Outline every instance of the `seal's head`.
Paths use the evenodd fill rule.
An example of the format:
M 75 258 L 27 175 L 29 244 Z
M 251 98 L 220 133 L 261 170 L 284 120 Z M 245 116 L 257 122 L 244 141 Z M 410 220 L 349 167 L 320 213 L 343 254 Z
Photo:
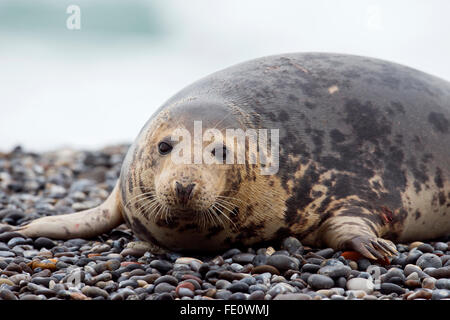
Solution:
M 237 138 L 229 133 L 231 129 L 235 135 L 237 130 L 246 131 L 245 117 L 235 107 L 191 100 L 162 109 L 144 128 L 124 163 L 121 174 L 129 177 L 122 177 L 122 197 L 125 219 L 139 238 L 172 248 L 195 249 L 211 245 L 211 233 L 218 234 L 222 232 L 221 241 L 228 235 L 235 232 L 238 221 L 235 217 L 253 189 L 245 181 L 254 181 L 257 165 L 250 165 L 245 160 L 249 155 L 249 143 L 240 144 Z M 244 162 L 238 157 L 244 156 Z
M 155 202 L 162 208 L 160 212 L 166 213 L 172 217 L 182 217 L 193 222 L 210 218 L 215 222 L 219 210 L 232 210 L 223 198 L 228 194 L 233 192 L 232 179 L 226 179 L 235 164 L 231 163 L 227 164 L 227 156 L 231 157 L 235 148 L 235 144 L 228 146 L 225 137 L 225 130 L 236 127 L 236 121 L 230 111 L 224 108 L 214 107 L 214 116 L 208 117 L 212 105 L 204 103 L 200 104 L 193 102 L 188 105 L 174 107 L 169 109 L 170 117 L 175 120 L 163 129 L 157 131 L 153 139 L 155 152 L 153 176 Z M 224 113 L 218 117 L 216 111 L 221 111 Z M 153 212 L 155 219 L 160 214 Z M 205 136 L 212 140 L 204 140 Z

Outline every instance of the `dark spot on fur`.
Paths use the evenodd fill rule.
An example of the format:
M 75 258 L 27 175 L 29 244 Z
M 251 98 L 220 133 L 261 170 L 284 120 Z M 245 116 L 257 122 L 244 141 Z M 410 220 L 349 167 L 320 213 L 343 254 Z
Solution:
M 418 220 L 421 216 L 421 212 L 418 210 L 416 210 L 415 215 L 415 220 Z
M 289 116 L 287 112 L 283 110 L 282 109 L 279 113 L 278 120 L 282 122 L 287 121 L 289 118 Z
M 289 228 L 281 227 L 276 231 L 275 236 L 276 239 L 283 239 L 291 235 L 291 232 Z
M 450 127 L 449 121 L 445 116 L 444 114 L 435 112 L 430 112 L 428 118 L 428 120 L 432 125 L 435 130 L 442 133 L 448 133 L 449 131 L 449 125 Z
M 313 103 L 309 101 L 305 101 L 305 105 L 308 109 L 312 110 L 312 109 L 316 108 L 316 104 Z
M 438 166 L 436 169 L 435 177 L 434 179 L 435 183 L 438 188 L 443 188 L 443 176 L 442 171 Z
M 340 143 L 344 141 L 345 141 L 345 136 L 342 132 L 337 129 L 332 129 L 329 134 L 334 144 L 335 143 Z
M 440 192 L 439 193 L 439 203 L 442 207 L 446 202 L 446 197 L 444 192 L 442 191 Z

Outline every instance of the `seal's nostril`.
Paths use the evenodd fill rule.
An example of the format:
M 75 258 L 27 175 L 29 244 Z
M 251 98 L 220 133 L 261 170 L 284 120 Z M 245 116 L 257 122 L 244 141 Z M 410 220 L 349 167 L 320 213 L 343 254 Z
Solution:
M 191 197 L 193 189 L 194 189 L 195 185 L 196 184 L 189 184 L 186 188 L 186 193 L 189 199 Z
M 175 190 L 176 194 L 180 201 L 184 204 L 186 204 L 189 199 L 191 198 L 192 192 L 195 186 L 195 184 L 190 184 L 185 187 L 181 184 L 182 183 L 177 182 L 175 184 Z

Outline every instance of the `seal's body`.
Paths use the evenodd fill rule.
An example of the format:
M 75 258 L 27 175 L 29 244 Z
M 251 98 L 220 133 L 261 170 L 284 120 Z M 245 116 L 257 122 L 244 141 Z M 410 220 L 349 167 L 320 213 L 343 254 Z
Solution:
M 392 255 L 396 249 L 389 240 L 402 242 L 440 237 L 450 234 L 450 82 L 401 65 L 370 58 L 338 54 L 306 53 L 270 56 L 243 63 L 215 73 L 192 84 L 167 101 L 149 120 L 130 149 L 123 165 L 119 181 L 106 206 L 92 209 L 91 215 L 104 216 L 103 228 L 83 227 L 73 228 L 75 215 L 60 216 L 55 224 L 64 222 L 67 231 L 56 234 L 37 229 L 40 219 L 20 230 L 30 236 L 52 235 L 57 238 L 93 235 L 120 222 L 120 214 L 140 239 L 174 250 L 219 250 L 235 245 L 249 245 L 293 234 L 307 245 L 324 245 L 339 249 L 354 249 L 372 259 Z M 273 175 L 259 175 L 260 164 L 174 164 L 169 155 L 174 146 L 167 138 L 179 126 L 193 133 L 195 120 L 202 120 L 203 129 L 216 128 L 223 132 L 228 128 L 241 129 L 279 129 L 279 170 Z M 224 153 L 235 150 L 236 146 L 224 145 Z

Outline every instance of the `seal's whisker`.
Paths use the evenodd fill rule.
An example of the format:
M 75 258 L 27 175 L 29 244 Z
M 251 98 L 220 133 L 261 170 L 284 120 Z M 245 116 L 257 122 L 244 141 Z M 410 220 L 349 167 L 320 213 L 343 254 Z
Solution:
M 233 197 L 220 196 L 216 196 L 216 198 L 225 199 L 235 200 L 240 202 L 245 203 L 243 200 Z
M 170 212 L 171 214 L 170 209 L 168 206 L 164 205 L 165 209 L 165 213 L 164 214 L 165 216 L 165 220 L 168 225 L 169 225 L 169 221 L 171 217 Z
M 156 199 L 156 197 L 144 197 L 139 199 L 138 198 L 135 202 L 135 204 L 136 204 L 147 201 L 155 201 Z
M 162 217 L 162 215 L 163 211 L 162 213 L 163 205 L 161 204 L 159 204 L 157 208 L 158 208 L 158 212 L 157 210 L 156 214 L 153 215 L 154 219 L 155 220 L 163 218 Z M 156 211 L 156 208 L 155 208 L 153 212 Z
M 148 214 L 148 215 L 153 212 L 152 210 L 154 209 L 159 202 L 155 200 L 153 202 L 147 203 L 143 205 L 140 209 L 144 212 L 147 212 Z
M 224 222 L 217 213 L 216 211 L 217 209 L 214 205 L 209 209 L 212 209 L 211 212 L 213 215 L 217 220 L 218 221 L 221 223 L 224 228 L 225 228 L 225 226 Z
M 236 226 L 234 222 L 220 209 L 213 204 L 212 208 L 213 206 L 213 208 L 221 213 L 233 226 L 235 229 L 236 227 Z
M 218 203 L 223 204 L 221 205 L 227 207 L 233 215 L 237 214 L 232 210 L 236 207 L 236 205 L 232 203 L 222 199 L 216 199 L 216 203 Z M 231 206 L 231 208 L 228 208 L 226 205 Z
M 143 204 L 138 210 L 143 213 L 146 218 L 153 213 L 156 208 L 160 203 L 160 202 L 155 199 L 153 201 L 146 203 Z
M 229 208 L 226 204 L 227 203 L 221 203 L 220 201 L 216 201 L 216 204 L 225 209 L 233 215 L 236 215 L 236 213 L 237 212 L 233 211 L 234 207 L 233 205 L 233 208 Z
M 154 197 L 155 195 L 153 194 L 154 192 L 155 191 L 152 191 L 148 192 L 139 194 L 134 197 L 130 198 L 125 205 L 126 206 L 128 206 L 129 203 L 134 200 L 138 198 L 150 196 Z

